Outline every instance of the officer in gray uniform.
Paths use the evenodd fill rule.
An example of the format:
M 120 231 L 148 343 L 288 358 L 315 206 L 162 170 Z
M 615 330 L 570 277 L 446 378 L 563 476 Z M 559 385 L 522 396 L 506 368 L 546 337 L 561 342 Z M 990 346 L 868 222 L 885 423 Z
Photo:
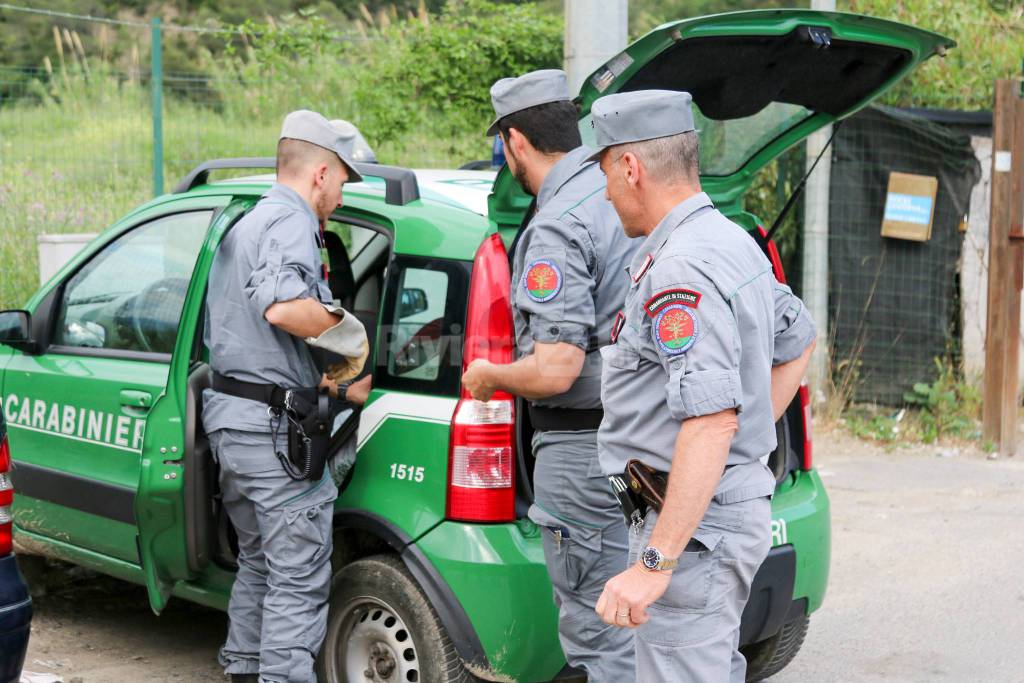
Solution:
M 559 637 L 569 664 L 585 669 L 590 681 L 624 681 L 633 675 L 633 634 L 602 623 L 592 608 L 606 580 L 627 566 L 627 536 L 618 506 L 597 460 L 596 432 L 601 420 L 599 347 L 608 343 L 612 318 L 621 306 L 628 284 L 621 272 L 637 245 L 625 236 L 614 210 L 605 197 L 605 183 L 597 164 L 587 159 L 592 151 L 581 145 L 576 108 L 570 100 L 564 71 L 545 70 L 496 81 L 490 92 L 497 117 L 487 134 L 502 134 L 509 168 L 526 191 L 536 197 L 536 214 L 517 238 L 513 254 L 513 306 L 518 361 L 504 366 L 477 360 L 463 376 L 463 384 L 478 400 L 488 400 L 496 389 L 530 400 L 529 413 L 534 429 L 534 502 L 528 516 L 542 528 L 545 557 L 559 611 Z
M 602 394 L 605 416 L 598 435 L 601 465 L 619 489 L 629 460 L 636 459 L 670 476 L 661 514 L 651 510 L 634 524 L 630 539 L 630 568 L 608 582 L 595 609 L 607 623 L 636 629 L 636 681 L 744 681 L 746 662 L 738 650 L 740 620 L 753 577 L 770 548 L 770 499 L 776 483 L 765 463 L 776 442 L 774 425 L 796 392 L 814 342 L 815 328 L 801 301 L 774 278 L 770 263 L 750 235 L 717 211 L 699 185 L 697 142 L 688 92 L 640 91 L 607 96 L 595 102 L 592 110 L 601 166 L 607 177 L 608 192 L 628 234 L 647 237 L 629 265 L 629 293 L 612 333 L 613 343 L 602 350 L 604 363 Z
M 287 419 L 273 420 L 269 397 L 277 390 L 312 388 L 327 382 L 316 367 L 304 338 L 315 338 L 341 324 L 339 316 L 328 311 L 332 298 L 325 281 L 318 245 L 321 224 L 341 203 L 342 183 L 361 178 L 344 156 L 341 137 L 319 113 L 298 110 L 285 118 L 278 147 L 278 180 L 254 208 L 231 229 L 218 249 L 209 277 L 204 337 L 214 375 L 213 388 L 204 392 L 203 422 L 219 466 L 223 504 L 238 535 L 238 569 L 229 604 L 229 632 L 219 660 L 233 681 L 314 683 L 313 665 L 325 634 L 332 539 L 332 505 L 338 491 L 327 471 L 319 481 L 296 480 L 287 475 L 275 451 L 287 451 Z M 366 384 L 351 387 L 347 397 L 358 404 L 365 400 Z M 269 401 L 242 395 L 263 390 Z

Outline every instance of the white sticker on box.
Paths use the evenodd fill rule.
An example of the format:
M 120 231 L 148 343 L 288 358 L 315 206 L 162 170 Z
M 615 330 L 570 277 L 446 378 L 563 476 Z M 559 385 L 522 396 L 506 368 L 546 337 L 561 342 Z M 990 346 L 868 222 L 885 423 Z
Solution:
M 1009 172 L 1012 167 L 1012 153 L 1008 151 L 998 151 L 995 153 L 994 170 L 997 172 Z

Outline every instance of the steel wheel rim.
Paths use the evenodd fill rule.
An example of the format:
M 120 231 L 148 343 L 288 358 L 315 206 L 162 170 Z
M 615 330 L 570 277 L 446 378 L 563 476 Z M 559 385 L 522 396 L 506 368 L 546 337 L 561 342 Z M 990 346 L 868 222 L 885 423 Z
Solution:
M 329 649 L 327 655 L 328 680 L 355 683 L 420 683 L 421 677 L 419 656 L 410 631 L 395 609 L 378 598 L 363 596 L 351 600 L 344 608 L 342 617 L 332 623 L 328 633 Z

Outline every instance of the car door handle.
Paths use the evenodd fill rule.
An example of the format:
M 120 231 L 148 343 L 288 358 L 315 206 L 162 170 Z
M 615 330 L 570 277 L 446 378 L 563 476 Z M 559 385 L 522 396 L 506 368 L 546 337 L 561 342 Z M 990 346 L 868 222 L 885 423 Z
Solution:
M 137 409 L 142 408 L 147 409 L 152 406 L 152 394 L 145 391 L 124 389 L 120 392 L 119 397 L 120 405 L 126 408 L 133 408 Z

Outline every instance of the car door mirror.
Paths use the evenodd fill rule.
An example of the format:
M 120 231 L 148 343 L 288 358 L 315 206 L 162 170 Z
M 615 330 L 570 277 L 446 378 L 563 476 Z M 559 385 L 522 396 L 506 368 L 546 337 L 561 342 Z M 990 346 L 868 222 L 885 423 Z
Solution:
M 423 289 L 417 288 L 408 288 L 401 291 L 401 296 L 399 314 L 399 318 L 405 318 L 427 310 L 428 304 L 426 293 Z
M 31 333 L 31 316 L 27 311 L 21 310 L 0 311 L 0 343 L 22 350 L 31 351 L 32 346 Z

